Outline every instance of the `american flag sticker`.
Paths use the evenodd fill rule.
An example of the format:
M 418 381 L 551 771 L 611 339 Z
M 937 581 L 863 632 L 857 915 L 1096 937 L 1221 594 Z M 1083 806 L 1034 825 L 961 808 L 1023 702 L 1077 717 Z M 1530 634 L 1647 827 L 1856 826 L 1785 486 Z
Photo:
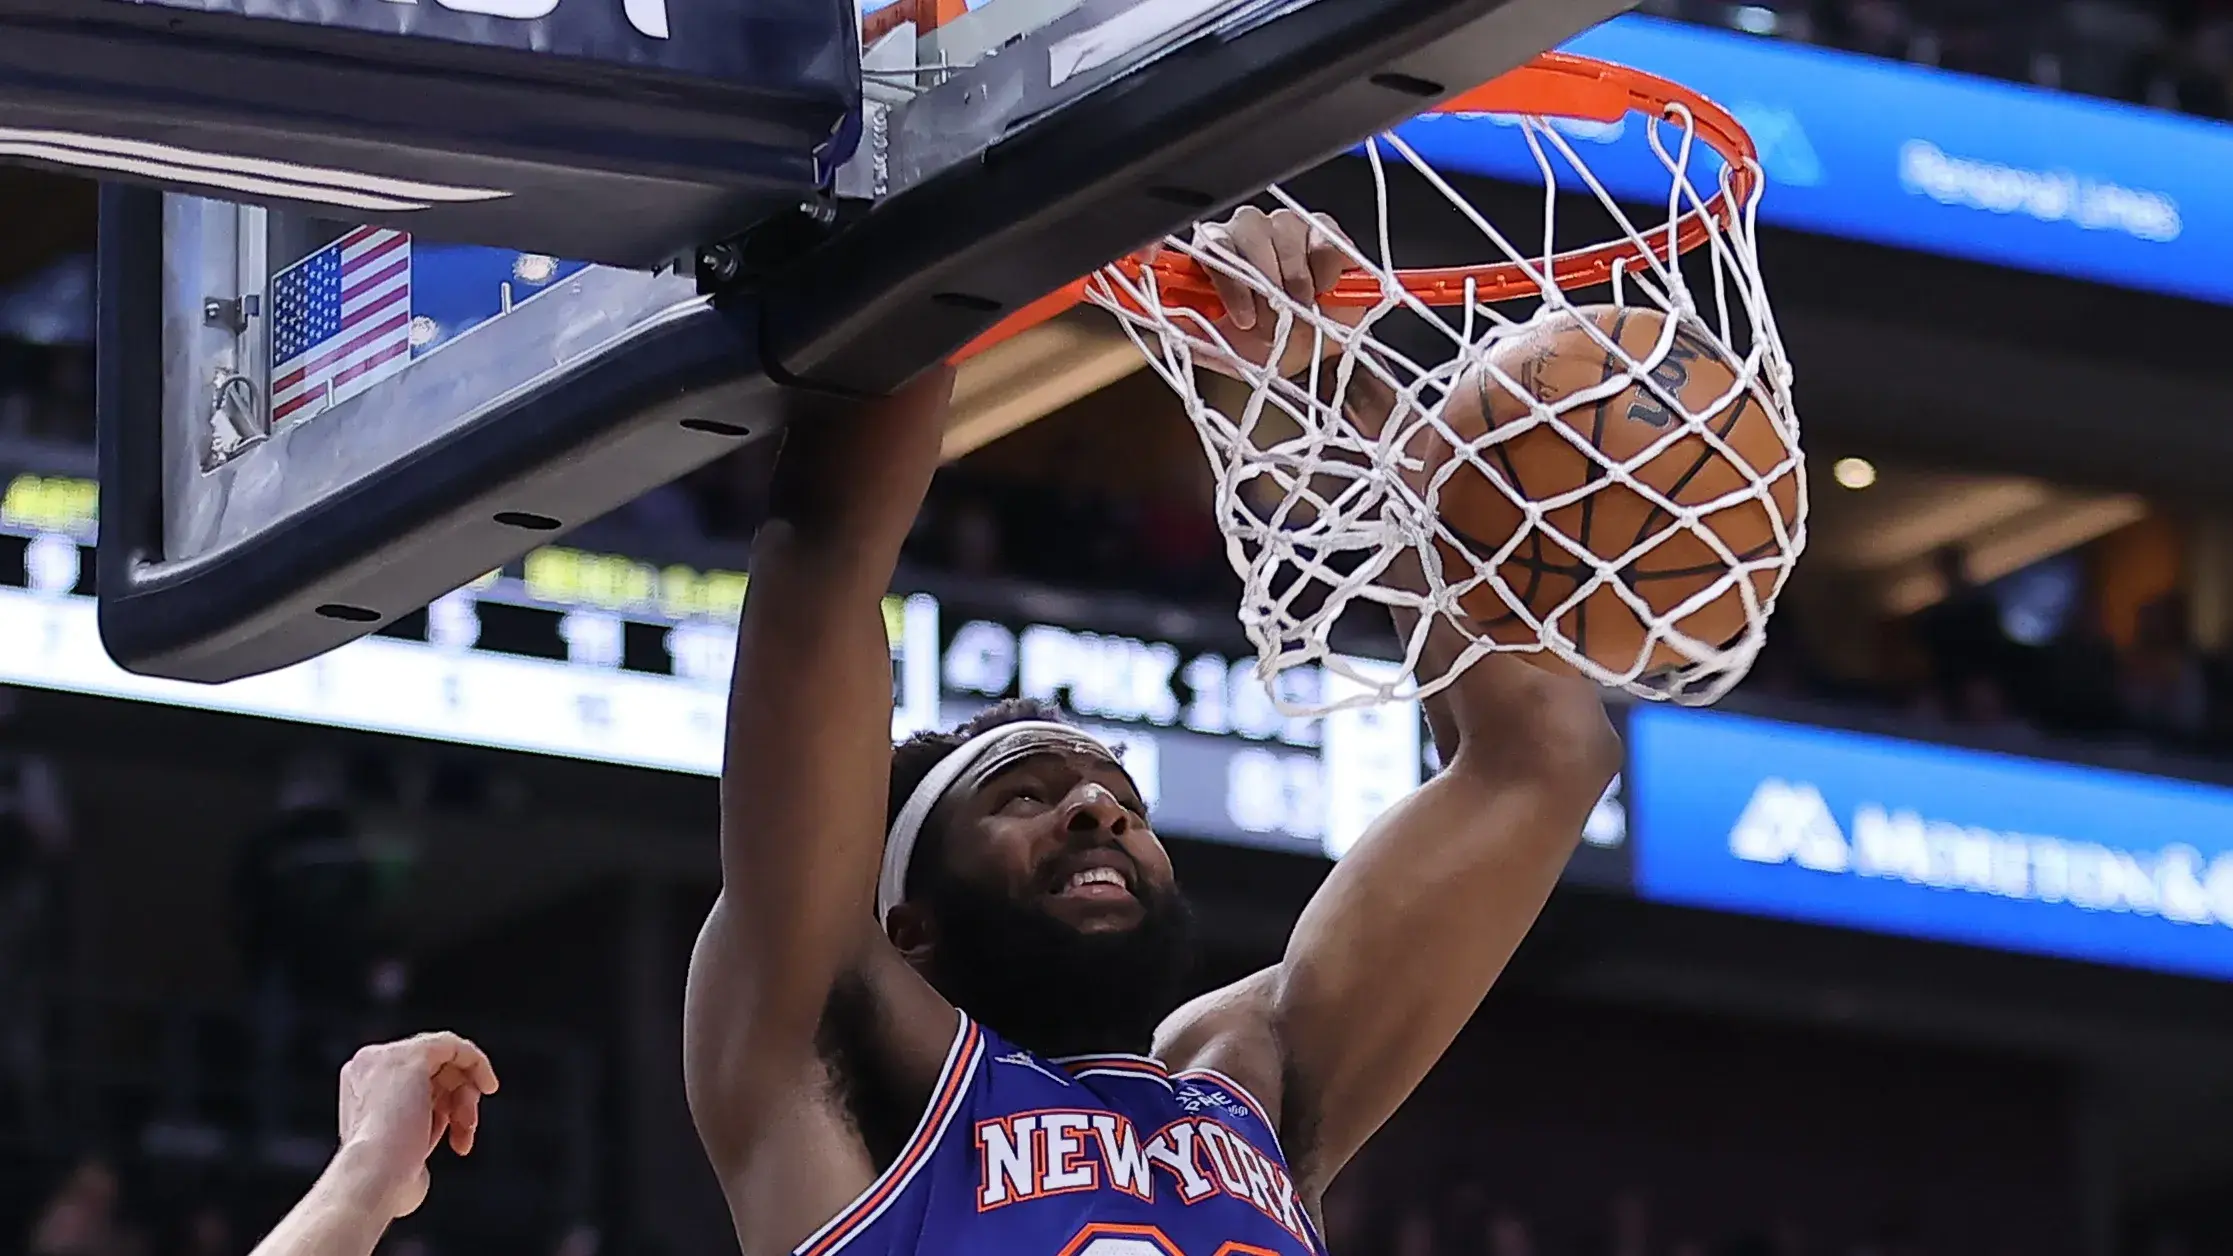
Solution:
M 354 397 L 407 365 L 411 359 L 411 239 L 405 232 L 368 226 L 355 229 L 282 271 L 270 281 L 271 344 L 270 429 L 307 417 Z

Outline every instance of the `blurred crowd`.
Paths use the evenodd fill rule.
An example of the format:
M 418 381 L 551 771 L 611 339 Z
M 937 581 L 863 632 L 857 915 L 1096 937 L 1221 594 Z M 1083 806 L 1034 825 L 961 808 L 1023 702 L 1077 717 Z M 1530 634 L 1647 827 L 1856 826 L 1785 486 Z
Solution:
M 1767 1231 L 1742 1230 L 1701 1238 L 1662 1234 L 1644 1190 L 1619 1191 L 1605 1205 L 1602 1218 L 1563 1240 L 1548 1237 L 1522 1209 L 1490 1204 L 1480 1182 L 1458 1187 L 1442 1205 L 1380 1201 L 1342 1181 L 1326 1202 L 1327 1249 L 1342 1256 L 2001 1256 L 1995 1252 L 1932 1246 L 1902 1224 L 1886 1225 L 1861 1240 L 1834 1244 L 1812 1243 L 1804 1227 L 1786 1223 Z M 104 1159 L 86 1158 L 62 1170 L 31 1216 L 20 1250 L 27 1256 L 245 1256 L 287 1203 L 282 1198 L 239 1192 L 119 1173 Z M 545 1241 L 503 1245 L 502 1251 L 528 1256 L 598 1256 L 605 1243 L 595 1227 L 574 1226 Z M 453 1249 L 404 1226 L 382 1246 L 377 1256 L 449 1256 Z M 2172 1233 L 2158 1233 L 2133 1251 L 2133 1256 L 2193 1256 L 2198 1251 Z
M 21 1236 L 22 1247 L 0 1246 L 30 1256 L 245 1256 L 291 1202 L 283 1193 L 229 1186 L 144 1166 L 123 1174 L 106 1158 L 88 1157 L 44 1175 L 54 1183 L 33 1209 Z M 547 1241 L 503 1245 L 500 1251 L 525 1256 L 598 1256 L 604 1244 L 597 1228 L 577 1224 Z M 405 1221 L 385 1241 L 376 1256 L 448 1256 L 448 1252 Z
M 413 885 L 420 844 L 411 817 L 451 805 L 437 787 L 417 803 L 401 798 L 383 755 L 372 752 L 346 762 L 306 756 L 291 768 L 269 813 L 244 817 L 213 914 L 233 937 L 210 997 L 134 991 L 84 975 L 100 941 L 86 932 L 93 875 L 62 768 L 43 756 L 0 753 L 0 1253 L 34 1256 L 244 1256 L 300 1193 L 332 1149 L 334 1072 L 361 1043 L 402 1036 L 423 1022 L 395 919 Z M 509 1030 L 499 1018 L 491 1028 L 508 1061 L 507 1112 L 472 1162 L 445 1168 L 472 1180 L 396 1230 L 382 1256 L 597 1256 L 598 1231 L 562 1221 L 596 1206 L 586 1193 L 587 1044 L 552 1029 Z
M 2015 748 L 2038 737 L 2132 743 L 2183 753 L 2233 752 L 2233 659 L 2202 653 L 2190 636 L 2188 607 L 2176 593 L 2144 606 L 2127 643 L 2114 642 L 2071 585 L 2082 582 L 2069 555 L 2049 567 L 1982 584 L 1972 580 L 1964 553 L 1947 549 L 1937 557 L 1947 596 L 1917 615 L 1884 624 L 1883 664 L 1860 677 L 1840 673 L 1812 655 L 1802 608 L 1786 604 L 1765 653 L 1740 693 L 1820 703 L 1884 715 L 1917 734 L 1962 733 Z M 1068 589 L 1144 594 L 1202 608 L 1231 607 L 1240 593 L 1213 518 L 1201 503 L 1139 504 L 1072 491 L 955 478 L 941 479 L 910 547 L 910 558 L 923 567 L 979 578 L 1006 577 Z
M 93 432 L 93 373 L 92 369 L 93 257 L 73 253 L 0 289 L 0 440 L 34 440 L 90 446 Z
M 1449 1205 L 1379 1210 L 1373 1221 L 1350 1222 L 1339 1207 L 1340 1187 L 1328 1204 L 1329 1249 L 1335 1252 L 1391 1256 L 2001 1256 L 2015 1256 L 2016 1248 L 1986 1249 L 1930 1243 L 1906 1223 L 1886 1223 L 1857 1239 L 1832 1243 L 1817 1241 L 1802 1224 L 1785 1223 L 1766 1229 L 1733 1228 L 1705 1236 L 1668 1235 L 1657 1222 L 1647 1192 L 1631 1188 L 1611 1196 L 1600 1219 L 1564 1241 L 1549 1239 L 1524 1210 L 1486 1204 L 1478 1186 L 1458 1189 Z M 2173 1230 L 2152 1230 L 2133 1251 L 2133 1256 L 2196 1256 L 2199 1251 Z
M 1665 1237 L 1656 1232 L 1648 1196 L 1640 1190 L 1622 1191 L 1609 1201 L 1600 1220 L 1570 1242 L 1547 1241 L 1523 1209 L 1488 1204 L 1479 1188 L 1459 1190 L 1444 1205 L 1370 1209 L 1361 1202 L 1352 1210 L 1339 1192 L 1329 1207 L 1329 1246 L 1332 1250 L 1394 1256 L 1926 1256 L 1924 1247 L 1896 1226 L 1871 1239 L 1835 1248 L 1810 1246 L 1803 1228 L 1783 1225 L 1773 1233 L 1738 1232 L 1709 1238 Z
M 2125 640 L 2112 639 L 2095 608 L 2074 602 L 2041 615 L 2035 590 L 2040 581 L 2076 582 L 2077 555 L 2060 555 L 2046 567 L 1982 584 L 1973 581 L 1959 549 L 1937 555 L 1947 596 L 1915 615 L 1886 624 L 1888 665 L 1865 678 L 1837 674 L 1810 655 L 1802 608 L 1782 606 L 1767 649 L 1740 692 L 1875 712 L 1922 736 L 1954 734 L 2020 751 L 2045 738 L 2088 744 L 2141 747 L 2184 755 L 2233 754 L 2233 656 L 2201 650 L 2190 631 L 2191 611 L 2183 594 L 2168 592 L 2140 606 Z
M 2233 5 L 2221 0 L 2052 0 L 2031 4 L 1984 0 L 1643 0 L 1642 11 L 1754 34 L 1824 45 L 1871 55 L 2213 117 L 2233 117 Z
M 23 1249 L 27 1256 L 243 1256 L 252 1240 L 243 1238 L 235 1219 L 239 1204 L 201 1199 L 159 1205 L 151 1198 L 130 1198 L 115 1168 L 105 1159 L 87 1158 L 67 1167 L 31 1217 Z

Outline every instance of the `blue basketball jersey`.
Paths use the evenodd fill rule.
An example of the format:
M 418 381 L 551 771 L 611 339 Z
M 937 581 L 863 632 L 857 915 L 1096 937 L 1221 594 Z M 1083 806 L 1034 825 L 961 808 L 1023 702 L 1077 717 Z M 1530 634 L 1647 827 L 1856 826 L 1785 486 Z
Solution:
M 1172 1073 L 1146 1056 L 1102 1056 L 1050 1059 L 1019 1048 L 964 1017 L 923 1117 L 906 1146 L 870 1188 L 797 1249 L 796 1256 L 1294 1256 L 1319 1256 L 1321 1249 L 1271 1128 L 1256 1100 L 1230 1079 L 1207 1069 Z

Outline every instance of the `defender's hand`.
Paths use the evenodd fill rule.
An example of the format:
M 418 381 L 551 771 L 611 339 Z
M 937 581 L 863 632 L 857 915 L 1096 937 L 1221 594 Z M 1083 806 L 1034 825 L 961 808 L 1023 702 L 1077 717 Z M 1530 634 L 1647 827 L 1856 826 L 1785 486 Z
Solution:
M 1246 205 L 1225 221 L 1196 227 L 1196 247 L 1230 252 L 1276 283 L 1289 299 L 1306 308 L 1316 306 L 1316 297 L 1331 288 L 1351 264 L 1346 237 L 1327 215 L 1308 216 L 1283 207 L 1270 213 Z M 1207 268 L 1227 314 L 1215 324 L 1237 356 L 1256 366 L 1271 358 L 1280 316 L 1275 302 L 1235 276 L 1213 266 Z M 1305 319 L 1294 318 L 1277 367 L 1281 375 L 1293 375 L 1308 367 L 1314 356 L 1338 351 L 1330 339 L 1322 345 Z M 1345 326 L 1355 326 L 1369 311 L 1364 308 L 1325 308 L 1320 312 Z M 1219 355 L 1205 355 L 1204 363 L 1227 374 L 1239 374 L 1230 360 L 1218 361 Z
M 470 1153 L 478 1127 L 480 1098 L 497 1090 L 499 1083 L 486 1055 L 473 1043 L 454 1033 L 426 1033 L 403 1041 L 364 1047 L 345 1065 L 340 1074 L 338 1166 L 345 1166 L 353 1184 L 387 1220 L 409 1214 L 424 1201 L 428 1185 L 427 1157 L 446 1138 L 456 1155 Z

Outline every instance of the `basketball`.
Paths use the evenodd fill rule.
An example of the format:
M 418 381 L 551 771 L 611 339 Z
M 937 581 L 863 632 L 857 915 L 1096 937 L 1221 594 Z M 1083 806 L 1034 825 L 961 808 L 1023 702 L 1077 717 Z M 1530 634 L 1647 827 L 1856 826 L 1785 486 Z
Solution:
M 1490 562 L 1511 536 L 1526 532 L 1496 572 L 1532 615 L 1590 661 L 1621 675 L 1649 675 L 1690 661 L 1681 649 L 1648 633 L 1654 618 L 1711 647 L 1725 646 L 1743 634 L 1749 620 L 1739 579 L 1747 579 L 1762 602 L 1773 592 L 1783 552 L 1797 528 L 1800 486 L 1787 441 L 1764 398 L 1749 389 L 1732 396 L 1736 374 L 1726 354 L 1697 325 L 1680 326 L 1651 373 L 1658 390 L 1640 380 L 1594 403 L 1583 403 L 1480 449 L 1488 471 L 1463 467 L 1442 486 L 1439 517 L 1473 555 L 1442 545 L 1453 582 L 1474 559 Z M 1636 362 L 1648 362 L 1667 319 L 1659 310 L 1591 305 L 1559 313 L 1492 350 L 1493 363 L 1535 398 L 1551 406 L 1633 369 L 1580 326 L 1585 317 Z M 1531 406 L 1484 370 L 1462 378 L 1443 414 L 1454 435 L 1468 441 L 1529 420 Z M 1539 636 L 1486 582 L 1458 599 L 1480 633 L 1501 643 L 1528 644 Z M 1698 510 L 1723 502 L 1688 526 L 1584 452 L 1589 444 L 1678 507 Z M 1620 566 L 1614 578 L 1649 609 L 1642 615 L 1610 581 L 1567 606 L 1596 570 L 1585 554 Z M 1694 429 L 1653 450 L 1686 417 L 1667 405 L 1660 389 L 1727 445 L 1726 453 Z M 1540 527 L 1531 526 L 1516 498 L 1550 502 L 1588 487 L 1592 490 L 1545 513 Z M 1748 570 L 1740 578 L 1708 541 L 1709 529 Z M 1545 666 L 1564 667 L 1547 651 L 1526 656 Z M 1764 481 L 1766 495 L 1734 496 Z

